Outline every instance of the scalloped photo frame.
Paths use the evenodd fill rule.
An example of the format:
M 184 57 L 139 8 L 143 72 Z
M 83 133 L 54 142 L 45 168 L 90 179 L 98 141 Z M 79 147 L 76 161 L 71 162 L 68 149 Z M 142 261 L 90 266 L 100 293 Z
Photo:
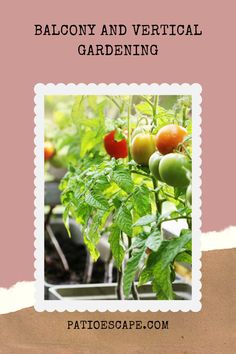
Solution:
M 180 84 L 175 83 L 171 84 L 164 83 L 162 84 L 102 84 L 62 84 L 64 83 L 56 84 L 51 83 L 45 84 L 39 83 L 34 86 L 35 96 L 35 168 L 34 172 L 35 178 L 35 260 L 35 278 L 36 282 L 35 297 L 35 311 L 77 311 L 81 312 L 88 311 L 92 312 L 97 311 L 103 312 L 108 311 L 112 312 L 117 311 L 129 311 L 134 312 L 139 311 L 143 312 L 150 311 L 154 312 L 159 311 L 184 311 L 182 312 L 192 311 L 197 312 L 201 310 L 201 245 L 200 241 L 201 233 L 201 104 L 202 100 L 201 95 L 202 89 L 200 84 L 196 83 L 190 84 L 186 83 Z M 44 203 L 45 195 L 44 156 L 44 130 L 45 108 L 45 96 L 52 96 L 54 95 L 105 95 L 109 96 L 122 95 L 192 95 L 192 101 L 192 193 L 193 197 L 192 202 L 192 264 L 191 297 L 187 299 L 173 300 L 92 300 L 85 299 L 83 300 L 60 296 L 56 300 L 52 297 L 49 299 L 45 299 L 44 259 L 45 253 L 44 245 L 45 211 Z M 57 287 L 51 292 L 55 294 Z

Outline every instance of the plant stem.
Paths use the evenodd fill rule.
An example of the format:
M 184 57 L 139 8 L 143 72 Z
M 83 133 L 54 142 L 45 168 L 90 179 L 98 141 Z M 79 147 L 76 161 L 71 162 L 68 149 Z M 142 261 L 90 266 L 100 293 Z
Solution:
M 161 201 L 159 199 L 159 192 L 160 190 L 156 187 L 158 187 L 158 183 L 155 178 L 150 176 L 152 178 L 154 190 L 155 190 L 155 196 L 156 210 L 156 214 L 160 214 L 161 212 Z
M 192 157 L 191 156 L 187 150 L 184 144 L 185 143 L 182 143 L 177 146 L 180 147 L 185 151 L 185 152 L 190 161 L 192 161 Z
M 152 178 L 151 179 L 153 178 L 148 174 L 147 174 L 144 172 L 140 172 L 135 170 L 131 170 L 131 173 L 134 173 L 139 175 L 144 176 L 148 178 Z
M 132 102 L 132 96 L 129 97 L 128 113 L 127 117 L 128 129 L 128 162 L 131 161 L 131 154 L 130 150 L 131 138 L 131 122 L 130 117 Z M 138 293 L 134 283 L 133 281 L 131 287 L 132 294 L 134 299 L 137 300 L 139 299 Z M 131 248 L 132 244 L 132 240 L 129 236 L 128 238 L 128 248 Z M 129 258 L 131 258 L 131 254 L 132 252 L 130 249 L 129 254 Z M 131 170 L 131 166 L 129 166 L 130 172 Z
M 148 121 L 147 117 L 140 117 L 142 118 L 138 119 L 137 123 L 137 127 L 138 127 L 141 121 L 144 120 L 145 120 L 146 125 L 148 125 Z
M 182 122 L 183 127 L 186 127 L 186 117 L 187 107 L 183 107 L 183 116 L 182 119 L 183 117 Z
M 157 95 L 154 96 L 153 111 L 153 125 L 157 126 L 155 125 L 157 125 L 156 114 L 157 109 L 158 97 Z
M 118 275 L 117 284 L 117 296 L 118 300 L 124 300 L 123 285 L 123 273 L 124 267 L 122 262 L 120 269 L 119 271 L 118 269 L 118 272 L 117 277 Z
M 181 216 L 177 217 L 164 219 L 158 222 L 158 226 L 160 226 L 163 222 L 176 220 L 181 219 L 186 219 L 187 221 L 192 219 L 190 218 L 192 217 L 184 216 Z
M 122 111 L 122 108 L 112 96 L 107 95 L 106 97 L 108 98 L 116 105 L 120 112 Z
M 137 289 L 134 283 L 134 281 L 133 281 L 131 286 L 131 290 L 132 294 L 134 300 L 139 300 L 139 297 Z M 132 252 L 132 248 L 131 250 L 132 244 L 132 238 L 128 237 L 128 245 L 129 251 L 128 255 L 129 253 L 129 258 L 131 258 Z
M 144 96 L 141 96 L 145 102 L 146 101 L 152 108 L 153 110 L 153 105 L 151 101 Z
M 182 204 L 185 205 L 185 203 L 181 198 L 175 197 L 167 192 L 166 192 L 162 190 L 163 193 L 168 197 L 174 199 L 178 201 Z

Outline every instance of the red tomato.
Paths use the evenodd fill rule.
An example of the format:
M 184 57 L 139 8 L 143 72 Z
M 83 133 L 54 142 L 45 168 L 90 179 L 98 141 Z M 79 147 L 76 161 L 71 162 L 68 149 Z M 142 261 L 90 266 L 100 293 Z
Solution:
M 51 142 L 47 141 L 44 144 L 44 157 L 45 161 L 49 160 L 54 156 L 56 151 L 55 150 L 54 146 Z
M 171 124 L 165 126 L 160 129 L 156 136 L 156 146 L 158 150 L 161 154 L 166 154 L 170 153 L 175 149 L 177 148 L 178 144 L 182 143 L 184 139 L 187 135 L 187 130 L 183 127 L 175 124 Z
M 107 153 L 112 157 L 117 158 L 115 159 L 122 158 L 126 158 L 128 155 L 128 148 L 126 139 L 124 137 L 122 140 L 118 141 L 115 140 L 115 135 L 116 131 L 114 130 L 104 136 L 104 146 Z

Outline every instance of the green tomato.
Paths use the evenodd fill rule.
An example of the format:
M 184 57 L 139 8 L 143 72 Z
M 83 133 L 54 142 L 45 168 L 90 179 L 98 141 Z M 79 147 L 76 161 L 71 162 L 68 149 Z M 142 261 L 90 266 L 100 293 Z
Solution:
M 53 167 L 58 168 L 62 168 L 67 167 L 67 160 L 68 156 L 64 153 L 64 151 L 62 152 L 60 151 L 56 153 L 50 161 L 50 163 Z
M 191 206 L 192 204 L 192 185 L 190 184 L 187 189 L 186 194 L 186 200 L 188 205 Z
M 149 169 L 151 173 L 157 180 L 162 181 L 159 171 L 159 168 L 160 162 L 163 156 L 159 154 L 159 152 L 155 151 L 151 156 L 149 160 Z
M 136 163 L 146 166 L 148 166 L 149 159 L 152 154 L 156 151 L 155 142 L 155 138 L 153 135 L 144 133 L 140 133 L 136 135 L 132 141 L 131 148 L 131 153 L 132 157 Z
M 178 187 L 184 187 L 188 185 L 189 184 L 189 180 L 187 176 L 187 170 L 191 170 L 191 164 L 188 158 L 182 154 L 178 153 L 172 153 L 165 155 L 161 160 L 159 167 L 159 172 L 161 177 L 164 182 L 171 186 Z

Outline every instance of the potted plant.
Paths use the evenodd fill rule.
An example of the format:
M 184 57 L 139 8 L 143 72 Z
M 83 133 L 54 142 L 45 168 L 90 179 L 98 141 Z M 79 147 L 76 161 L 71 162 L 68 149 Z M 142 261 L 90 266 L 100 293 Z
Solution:
M 70 216 L 80 224 L 84 242 L 94 261 L 100 256 L 97 246 L 103 234 L 107 234 L 113 258 L 118 269 L 117 294 L 119 299 L 131 298 L 140 299 L 139 291 L 147 284 L 155 299 L 171 300 L 176 298 L 175 288 L 176 266 L 179 262 L 191 263 L 191 195 L 190 191 L 191 179 L 191 131 L 192 127 L 191 116 L 191 96 L 174 97 L 161 97 L 155 96 L 77 96 L 72 108 L 70 118 L 75 128 L 79 155 L 78 159 L 70 162 L 67 172 L 60 184 L 62 203 L 64 207 L 63 220 L 70 236 L 69 224 Z M 179 230 L 167 236 L 170 223 Z M 167 108 L 169 98 L 171 103 L 171 109 Z

